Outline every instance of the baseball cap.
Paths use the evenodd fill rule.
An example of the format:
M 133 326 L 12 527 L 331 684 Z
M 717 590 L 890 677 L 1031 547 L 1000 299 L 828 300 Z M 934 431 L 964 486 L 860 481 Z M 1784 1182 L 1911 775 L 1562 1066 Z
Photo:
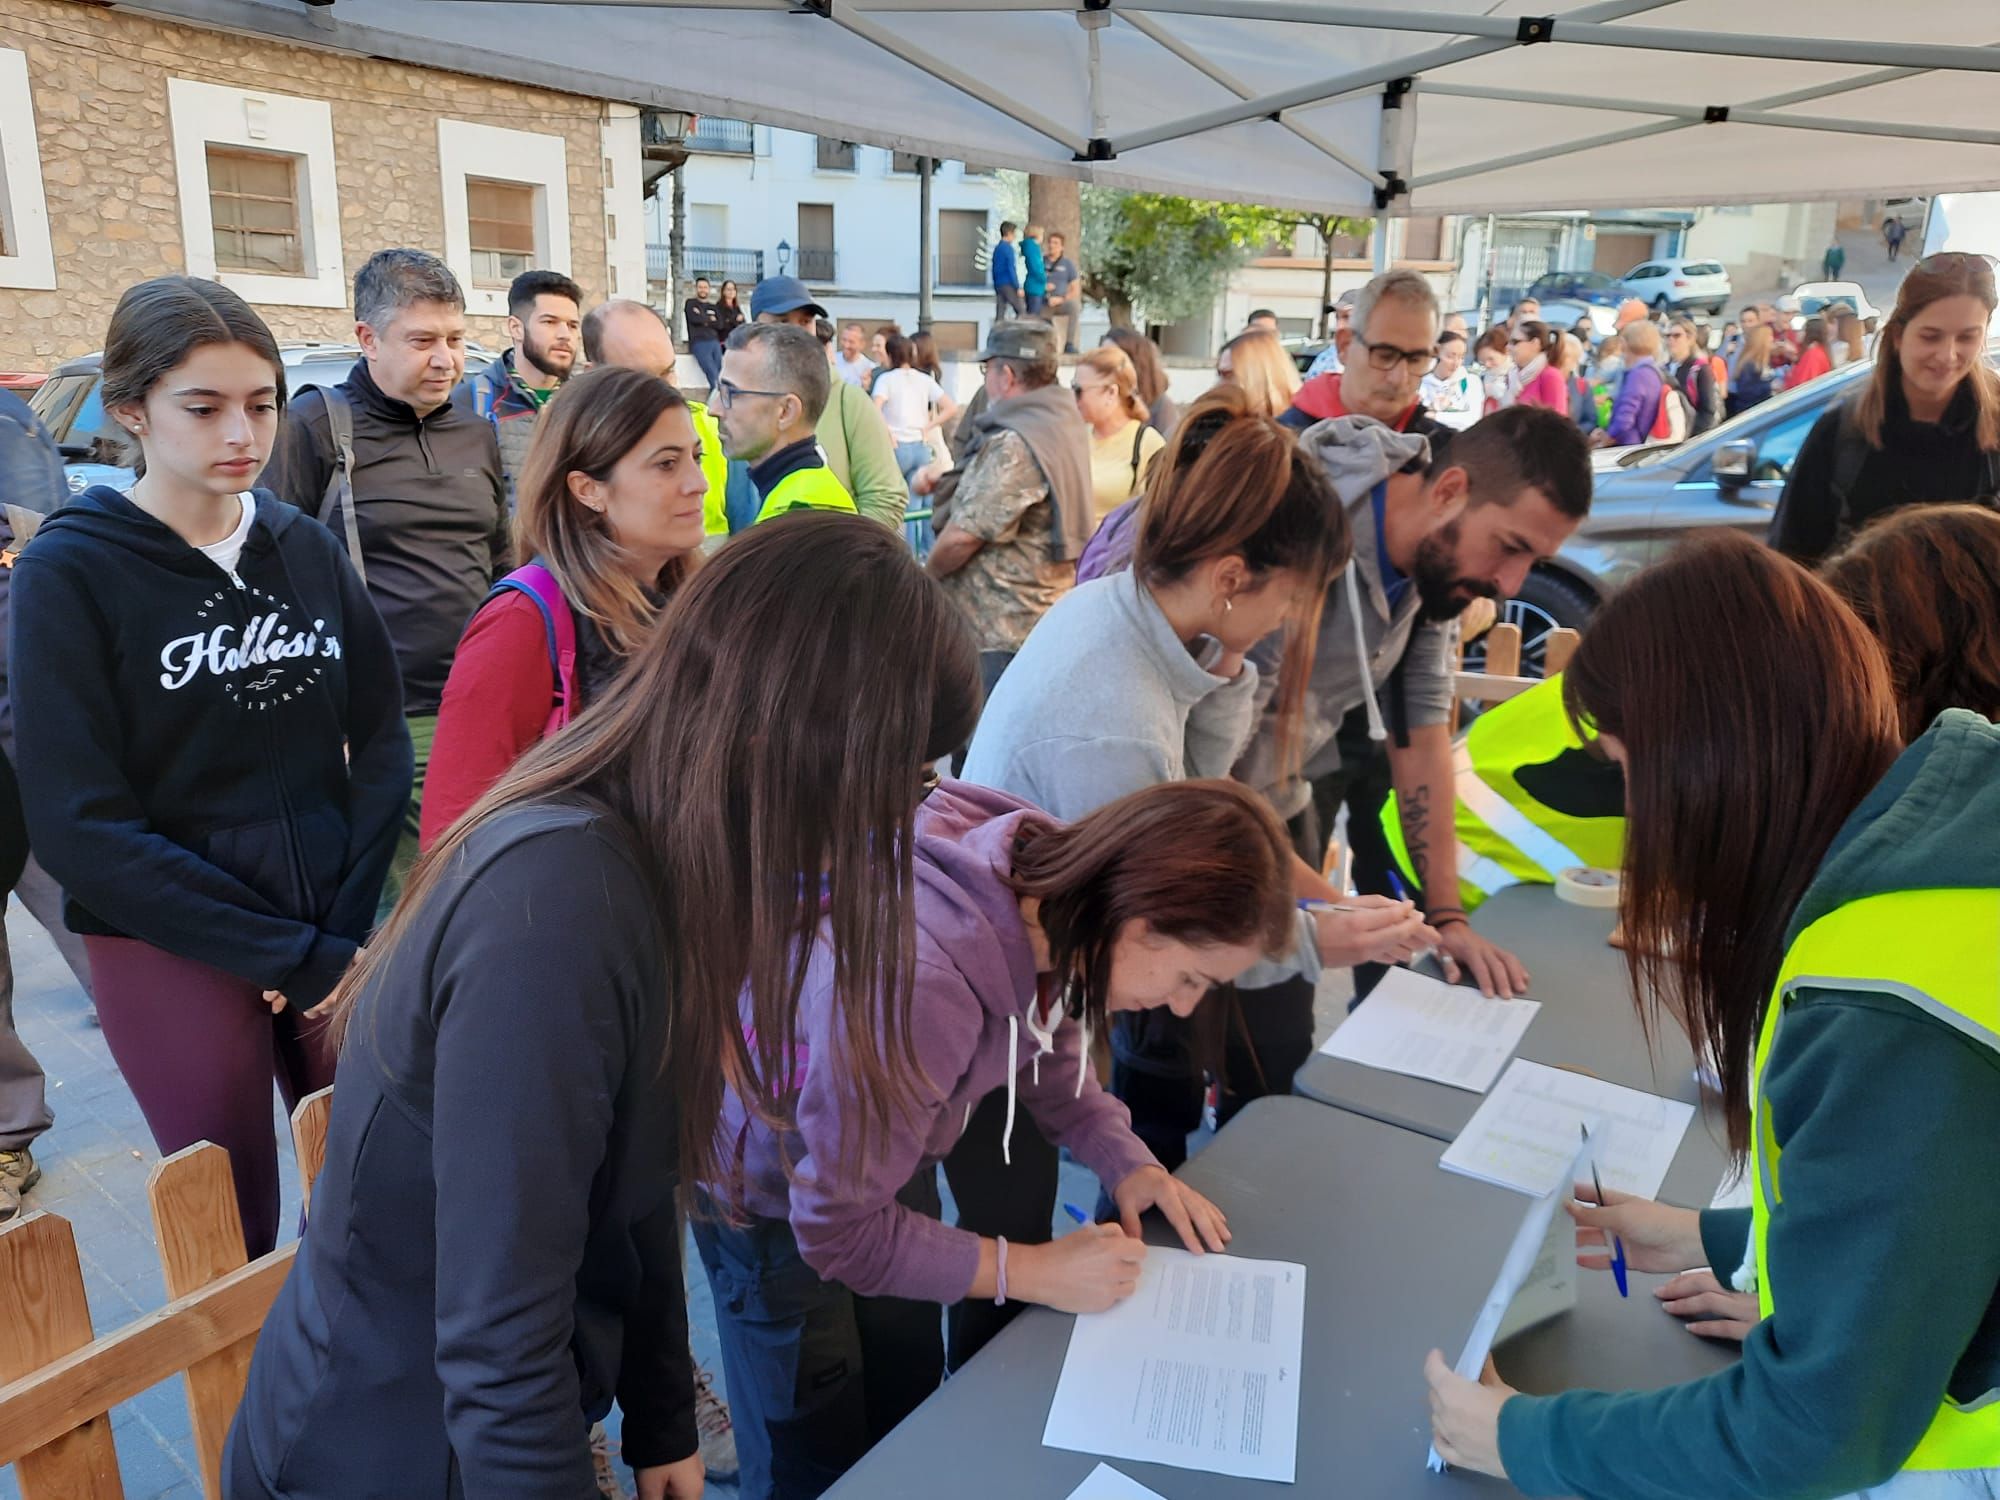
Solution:
M 1033 362 L 1056 360 L 1058 352 L 1053 325 L 1043 320 L 1018 318 L 997 322 L 992 326 L 980 358 L 981 363 L 996 358 Z
M 783 314 L 805 309 L 820 317 L 828 316 L 826 310 L 815 301 L 803 282 L 798 278 L 787 276 L 775 276 L 758 281 L 752 292 L 750 302 L 750 316 L 753 321 L 767 314 Z

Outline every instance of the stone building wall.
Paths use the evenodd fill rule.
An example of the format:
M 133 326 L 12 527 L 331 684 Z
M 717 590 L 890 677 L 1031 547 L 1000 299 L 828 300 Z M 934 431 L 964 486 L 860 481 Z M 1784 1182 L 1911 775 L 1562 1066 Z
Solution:
M 168 104 L 169 77 L 330 102 L 344 259 L 348 279 L 374 249 L 400 244 L 445 251 L 437 124 L 440 117 L 565 136 L 572 263 L 565 267 L 594 302 L 606 294 L 605 183 L 599 100 L 111 12 L 80 0 L 0 0 L 0 46 L 25 52 L 59 285 L 53 292 L 0 287 L 0 370 L 36 370 L 99 347 L 120 291 L 137 281 L 186 269 Z M 350 340 L 354 326 L 346 310 L 257 303 L 257 310 L 280 339 Z M 471 335 L 493 349 L 506 346 L 504 318 L 474 316 Z

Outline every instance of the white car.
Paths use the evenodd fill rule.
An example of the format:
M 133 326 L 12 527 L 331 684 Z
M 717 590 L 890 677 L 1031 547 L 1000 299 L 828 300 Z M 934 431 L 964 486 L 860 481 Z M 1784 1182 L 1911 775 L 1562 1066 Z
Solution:
M 1795 330 L 1803 328 L 1806 317 L 1817 315 L 1835 303 L 1844 303 L 1853 308 L 1868 329 L 1873 330 L 1882 314 L 1867 298 L 1859 284 L 1851 281 L 1819 281 L 1803 283 L 1795 287 L 1791 295 L 1797 300 L 1798 310 L 1791 323 Z
M 1647 304 L 1655 313 L 1697 310 L 1718 316 L 1732 296 L 1731 280 L 1721 263 L 1713 260 L 1679 258 L 1659 258 L 1639 264 L 1621 278 L 1625 293 Z

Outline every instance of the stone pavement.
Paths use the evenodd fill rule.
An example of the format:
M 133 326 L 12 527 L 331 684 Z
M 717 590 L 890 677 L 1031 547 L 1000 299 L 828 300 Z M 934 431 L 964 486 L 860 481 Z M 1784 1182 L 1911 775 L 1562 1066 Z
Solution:
M 146 1177 L 159 1157 L 142 1117 L 90 1016 L 89 1006 L 46 934 L 18 902 L 9 902 L 6 918 L 16 982 L 15 1012 L 20 1033 L 48 1074 L 55 1125 L 33 1147 L 44 1178 L 27 1196 L 26 1209 L 59 1213 L 73 1225 L 94 1326 L 101 1336 L 166 1301 L 146 1196 Z M 182 1384 L 177 1380 L 161 1384 L 113 1410 L 112 1425 L 127 1500 L 199 1500 L 202 1494 Z M 688 1247 L 690 1328 L 696 1356 L 723 1385 L 712 1298 L 690 1243 Z M 296 1232 L 298 1195 L 289 1128 L 273 1088 L 273 1109 L 286 1194 L 281 1222 Z M 1321 987 L 1317 1031 L 1324 1036 L 1345 1005 L 1345 972 Z M 1086 1205 L 1096 1201 L 1097 1183 L 1089 1172 L 1065 1161 L 1062 1199 Z M 18 1500 L 13 1470 L 0 1468 L 0 1500 Z M 738 1493 L 734 1485 L 713 1484 L 708 1494 L 726 1500 Z M 1065 1214 L 1056 1214 L 1058 1234 L 1073 1227 Z

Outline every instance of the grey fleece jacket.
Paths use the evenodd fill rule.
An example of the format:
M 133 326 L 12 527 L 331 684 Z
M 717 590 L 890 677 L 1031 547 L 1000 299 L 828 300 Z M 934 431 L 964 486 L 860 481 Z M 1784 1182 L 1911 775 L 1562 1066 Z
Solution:
M 1344 717 L 1361 702 L 1377 703 L 1377 692 L 1401 664 L 1407 727 L 1417 728 L 1448 721 L 1453 696 L 1452 653 L 1456 622 L 1420 622 L 1418 593 L 1412 586 L 1392 612 L 1382 582 L 1378 537 L 1371 497 L 1375 485 L 1429 448 L 1422 435 L 1397 432 L 1369 418 L 1349 416 L 1324 420 L 1300 434 L 1300 446 L 1320 460 L 1347 510 L 1353 541 L 1353 560 L 1327 593 L 1304 710 L 1301 770 L 1284 775 L 1278 751 L 1276 693 L 1282 662 L 1282 636 L 1273 635 L 1251 653 L 1260 673 L 1258 728 L 1234 771 L 1238 779 L 1264 793 L 1281 816 L 1290 818 L 1304 809 L 1310 798 L 1310 781 L 1337 770 L 1341 762 L 1334 738 Z M 1381 711 L 1371 708 L 1371 725 L 1381 725 Z

